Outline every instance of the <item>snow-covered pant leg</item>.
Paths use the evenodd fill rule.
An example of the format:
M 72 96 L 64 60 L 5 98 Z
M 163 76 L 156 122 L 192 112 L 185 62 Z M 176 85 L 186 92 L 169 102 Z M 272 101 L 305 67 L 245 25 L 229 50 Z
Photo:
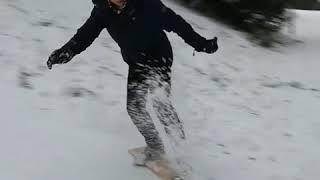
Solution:
M 171 98 L 171 67 L 161 67 L 159 68 L 153 68 L 153 71 L 150 71 L 153 73 L 151 83 L 151 87 L 152 101 L 153 107 L 158 118 L 164 127 L 165 131 L 170 137 L 172 139 L 178 141 L 185 138 L 185 134 L 184 130 L 183 125 L 178 116 L 177 112 L 172 103 Z
M 133 122 L 143 136 L 148 147 L 162 151 L 164 151 L 164 145 L 154 124 L 151 117 L 146 108 L 148 92 L 150 85 L 148 82 L 148 74 L 139 66 L 133 65 L 129 67 L 129 71 L 127 89 L 127 111 Z

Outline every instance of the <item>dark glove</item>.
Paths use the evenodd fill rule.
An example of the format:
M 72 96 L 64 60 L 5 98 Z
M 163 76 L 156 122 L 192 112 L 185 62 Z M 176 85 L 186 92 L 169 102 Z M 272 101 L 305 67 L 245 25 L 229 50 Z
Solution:
M 66 48 L 62 48 L 55 50 L 49 57 L 49 58 L 47 62 L 48 69 L 52 69 L 52 66 L 55 64 L 64 64 L 69 62 L 75 55 L 70 49 Z
M 214 37 L 214 38 L 210 40 L 206 40 L 201 43 L 200 42 L 200 46 L 194 49 L 199 52 L 204 52 L 209 54 L 213 54 L 214 53 L 218 50 L 218 46 L 217 42 L 218 38 L 216 37 Z

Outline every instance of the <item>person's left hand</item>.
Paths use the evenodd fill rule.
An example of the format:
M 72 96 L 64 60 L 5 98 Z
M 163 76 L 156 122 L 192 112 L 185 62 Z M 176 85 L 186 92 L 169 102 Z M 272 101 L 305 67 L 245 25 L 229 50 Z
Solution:
M 214 38 L 210 40 L 206 40 L 205 47 L 204 45 L 203 52 L 209 53 L 207 54 L 212 54 L 216 52 L 218 50 L 218 46 L 217 42 L 218 38 L 216 37 L 214 37 Z
M 201 45 L 201 47 L 197 48 L 196 51 L 200 52 L 204 52 L 210 54 L 211 54 L 215 53 L 218 49 L 218 44 L 217 42 L 218 38 L 216 37 L 212 38 L 214 39 L 205 40 Z

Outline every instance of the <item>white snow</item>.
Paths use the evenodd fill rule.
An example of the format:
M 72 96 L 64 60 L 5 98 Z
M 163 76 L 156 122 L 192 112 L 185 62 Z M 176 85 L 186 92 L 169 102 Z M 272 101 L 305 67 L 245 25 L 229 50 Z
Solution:
M 1 0 L 0 5 L 0 175 L 0 180 L 99 180 L 118 179 L 143 180 L 158 179 L 151 172 L 132 166 L 132 159 L 126 151 L 130 148 L 143 145 L 143 140 L 127 115 L 125 106 L 127 65 L 122 61 L 118 47 L 104 31 L 92 46 L 68 64 L 54 67 L 52 71 L 47 70 L 45 63 L 50 53 L 65 43 L 88 16 L 92 6 L 88 0 L 51 1 L 35 0 Z M 320 79 L 319 75 L 320 13 L 315 11 L 297 11 L 296 34 L 288 34 L 298 42 L 286 46 L 269 50 L 251 44 L 242 34 L 172 3 L 165 1 L 167 5 L 183 16 L 200 33 L 208 38 L 219 36 L 220 51 L 214 55 L 198 53 L 192 57 L 192 48 L 187 46 L 176 34 L 169 34 L 174 50 L 175 60 L 173 68 L 173 99 L 180 116 L 185 123 L 188 141 L 185 151 L 186 161 L 193 166 L 194 180 L 315 180 L 319 177 L 320 157 Z

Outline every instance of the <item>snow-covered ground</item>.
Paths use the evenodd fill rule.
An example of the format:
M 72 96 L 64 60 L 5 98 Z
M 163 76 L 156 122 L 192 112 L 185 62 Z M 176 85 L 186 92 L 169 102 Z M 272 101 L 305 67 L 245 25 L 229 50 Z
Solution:
M 35 0 L 0 0 L 0 180 L 106 180 L 110 179 L 123 180 L 145 180 L 158 179 L 151 172 L 132 166 L 132 160 L 126 151 L 130 148 L 143 145 L 143 140 L 128 117 L 125 106 L 127 65 L 121 60 L 118 47 L 106 32 L 102 33 L 92 46 L 68 64 L 54 67 L 52 71 L 47 70 L 45 63 L 50 53 L 65 43 L 88 16 L 92 6 L 88 0 L 51 1 Z M 245 39 L 242 34 L 169 2 L 165 1 L 167 5 L 187 19 L 198 32 L 209 38 L 219 36 L 220 50 L 216 55 L 197 54 L 192 57 L 192 48 L 187 46 L 176 34 L 169 34 L 174 49 L 173 86 L 174 102 L 187 130 L 188 142 L 185 151 L 186 161 L 193 166 L 194 180 L 316 180 L 320 174 L 320 75 L 319 71 L 320 23 L 320 12 L 297 11 L 296 34 L 291 35 L 297 42 L 289 46 L 271 50 L 256 47 Z

